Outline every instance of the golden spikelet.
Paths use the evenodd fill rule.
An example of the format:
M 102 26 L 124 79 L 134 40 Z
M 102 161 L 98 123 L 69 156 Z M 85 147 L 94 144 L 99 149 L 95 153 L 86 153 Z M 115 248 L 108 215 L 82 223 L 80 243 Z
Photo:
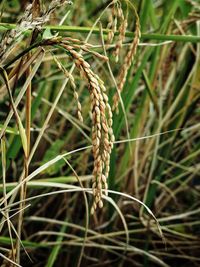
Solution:
M 113 146 L 114 138 L 112 127 L 112 113 L 111 108 L 108 102 L 108 98 L 106 93 L 106 89 L 102 80 L 91 70 L 90 66 L 83 58 L 83 56 L 74 50 L 73 46 L 62 44 L 63 47 L 68 51 L 70 55 L 73 59 L 75 63 L 77 68 L 81 71 L 82 75 L 88 82 L 88 87 L 90 95 L 91 102 L 92 120 L 92 141 L 94 161 L 93 180 L 93 186 L 92 184 L 94 199 L 91 211 L 93 214 L 97 207 L 102 208 L 103 204 L 102 198 L 103 194 L 107 195 L 107 179 L 109 174 L 110 162 L 110 157 L 111 151 Z
M 118 30 L 119 32 L 119 36 L 115 46 L 115 49 L 113 53 L 115 57 L 116 61 L 117 62 L 118 62 L 119 54 L 122 47 L 123 42 L 125 38 L 125 35 L 128 24 L 127 17 L 127 13 L 125 18 L 124 16 L 123 11 L 123 10 L 121 6 L 122 5 L 118 5 L 117 11 L 118 17 L 119 22 L 120 20 L 120 25 Z
M 124 62 L 119 75 L 118 82 L 118 86 L 119 92 L 116 92 L 113 98 L 113 105 L 112 109 L 115 110 L 118 108 L 119 98 L 119 93 L 123 92 L 122 91 L 126 80 L 127 74 L 136 53 L 140 38 L 140 23 L 139 18 L 135 9 L 134 7 L 136 17 L 135 28 L 135 35 L 132 43 L 131 44 L 130 48 L 124 60 Z M 122 44 L 120 41 L 119 46 L 123 45 Z
M 67 71 L 61 63 L 56 57 L 57 56 L 53 55 L 53 58 L 56 63 L 58 67 L 64 74 L 69 80 L 72 87 L 74 91 L 74 99 L 76 100 L 77 106 L 77 114 L 79 121 L 83 122 L 82 111 L 82 107 L 80 102 L 79 99 L 78 93 L 76 89 L 76 86 L 73 75 Z
M 117 29 L 117 10 L 115 2 L 112 6 L 111 13 L 111 15 L 109 17 L 109 22 L 107 28 L 111 30 L 108 33 L 107 40 L 107 44 L 111 44 L 113 40 L 115 33 Z
M 83 122 L 82 112 L 82 108 L 81 104 L 79 100 L 79 96 L 76 90 L 76 87 L 74 87 L 74 97 L 77 103 L 77 115 L 80 122 Z
M 124 42 L 125 36 L 126 31 L 128 23 L 127 24 L 127 19 L 124 19 L 122 23 L 119 28 L 119 37 L 116 44 L 114 52 L 114 54 L 116 62 L 118 62 L 120 50 L 121 50 L 123 42 Z

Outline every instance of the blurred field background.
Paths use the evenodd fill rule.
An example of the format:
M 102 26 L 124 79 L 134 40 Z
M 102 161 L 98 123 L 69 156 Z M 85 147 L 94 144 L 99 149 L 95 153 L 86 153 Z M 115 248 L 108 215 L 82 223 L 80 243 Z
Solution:
M 152 0 L 88 1 L 74 0 L 72 4 L 55 0 L 61 4 L 52 11 L 47 21 L 41 22 L 51 3 L 44 1 L 33 1 L 31 23 L 19 28 L 19 19 L 24 16 L 28 1 L 10 0 L 1 0 L 0 5 L 0 34 L 2 40 L 0 54 L 1 79 L 0 84 L 1 177 L 0 190 L 1 194 L 0 253 L 1 266 L 32 266 L 36 267 L 71 266 L 102 266 L 185 267 L 200 266 L 200 95 L 200 0 Z M 69 74 L 74 62 L 61 46 L 49 44 L 52 38 L 69 37 L 91 44 L 89 51 L 83 51 L 83 58 L 90 64 L 92 71 L 104 81 L 110 105 L 113 106 L 113 96 L 116 94 L 120 71 L 124 66 L 126 57 L 136 33 L 137 15 L 140 22 L 141 38 L 130 67 L 126 76 L 117 111 L 113 111 L 113 129 L 115 141 L 110 160 L 110 169 L 108 181 L 109 196 L 104 199 L 104 206 L 91 215 L 90 211 L 93 200 L 91 188 L 93 167 L 92 142 L 92 125 L 91 102 L 85 79 L 76 68 Z M 108 43 L 111 22 L 115 19 L 112 6 L 120 7 L 127 19 L 126 35 L 116 61 L 116 46 L 119 42 L 120 18 L 116 22 L 116 29 L 112 42 Z M 17 35 L 11 38 L 6 35 L 6 30 L 17 29 Z M 76 114 L 81 108 L 83 123 Z M 74 88 L 79 96 L 78 103 L 74 96 Z M 13 109 L 15 115 L 8 116 Z

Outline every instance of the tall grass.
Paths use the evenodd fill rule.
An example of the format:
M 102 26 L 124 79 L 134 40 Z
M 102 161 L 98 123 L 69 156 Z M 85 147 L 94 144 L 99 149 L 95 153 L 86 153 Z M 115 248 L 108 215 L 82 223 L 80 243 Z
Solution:
M 66 1 L 58 0 L 47 3 L 37 0 L 28 5 L 26 1 L 2 1 L 0 5 L 0 32 L 2 41 L 0 47 L 0 97 L 1 177 L 0 190 L 1 194 L 0 255 L 1 266 L 168 266 L 199 266 L 199 238 L 200 224 L 199 163 L 200 145 L 199 141 L 200 93 L 200 3 L 196 0 L 181 1 L 177 0 L 155 1 L 151 0 L 133 1 L 126 0 L 116 1 Z

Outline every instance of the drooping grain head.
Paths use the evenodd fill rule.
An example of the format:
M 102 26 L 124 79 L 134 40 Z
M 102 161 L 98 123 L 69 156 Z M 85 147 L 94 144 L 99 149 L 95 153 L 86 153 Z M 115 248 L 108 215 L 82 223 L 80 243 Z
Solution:
M 88 82 L 88 87 L 90 95 L 91 102 L 92 122 L 92 148 L 94 160 L 93 179 L 92 184 L 94 199 L 91 211 L 93 214 L 97 207 L 102 208 L 103 204 L 102 198 L 103 194 L 107 195 L 107 188 L 108 190 L 107 179 L 109 174 L 110 164 L 110 155 L 113 147 L 114 137 L 112 127 L 112 113 L 111 108 L 108 101 L 108 97 L 106 93 L 106 89 L 102 80 L 91 70 L 90 66 L 83 58 L 83 56 L 74 50 L 73 46 L 63 44 L 63 47 L 68 50 L 75 63 L 77 67 L 81 72 L 83 76 Z
M 118 81 L 118 88 L 119 92 L 116 92 L 113 98 L 113 105 L 112 109 L 114 110 L 118 110 L 119 97 L 119 93 L 121 93 L 123 89 L 126 79 L 128 71 L 133 61 L 134 57 L 136 53 L 140 38 L 140 23 L 139 18 L 135 9 L 134 7 L 136 21 L 135 22 L 135 33 L 133 40 L 124 60 L 123 65 L 119 74 Z M 117 61 L 118 59 L 118 55 L 125 37 L 125 33 L 127 26 L 127 20 L 126 17 L 120 27 L 119 32 L 119 37 L 118 41 L 116 45 L 115 54 Z

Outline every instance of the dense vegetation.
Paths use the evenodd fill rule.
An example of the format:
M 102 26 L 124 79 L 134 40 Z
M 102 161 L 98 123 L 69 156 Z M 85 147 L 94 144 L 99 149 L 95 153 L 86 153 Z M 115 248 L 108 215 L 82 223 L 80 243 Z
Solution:
M 1 37 L 0 52 L 0 113 L 1 161 L 0 170 L 1 212 L 0 261 L 2 266 L 142 266 L 146 267 L 163 266 L 200 266 L 199 249 L 200 215 L 200 162 L 200 4 L 199 0 L 156 0 L 72 1 L 58 0 L 47 2 L 42 0 L 26 1 L 13 0 L 9 1 L 2 0 L 0 4 L 0 33 Z

